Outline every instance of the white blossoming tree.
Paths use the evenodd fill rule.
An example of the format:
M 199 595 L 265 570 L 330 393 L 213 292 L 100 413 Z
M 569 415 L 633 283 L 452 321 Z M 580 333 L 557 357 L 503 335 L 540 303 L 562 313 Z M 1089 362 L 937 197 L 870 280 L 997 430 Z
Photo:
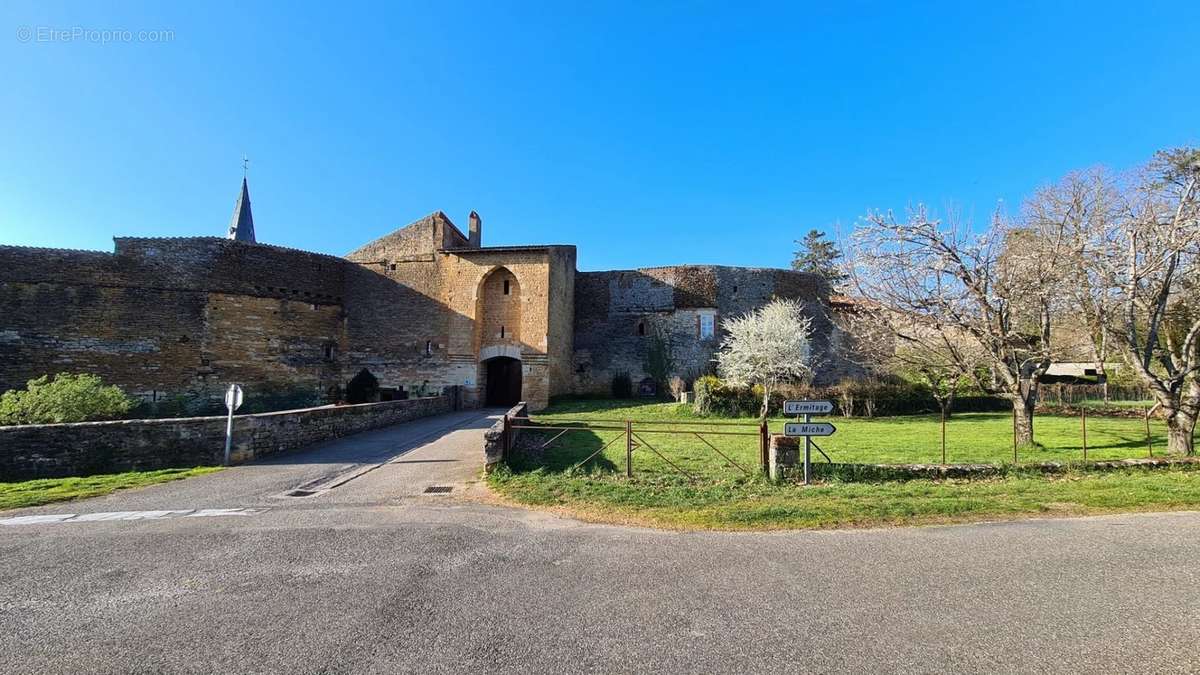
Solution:
M 811 320 L 804 315 L 801 305 L 794 300 L 778 299 L 754 311 L 721 322 L 725 335 L 716 359 L 720 375 L 729 383 L 739 386 L 760 386 L 763 394 L 761 418 L 765 420 L 768 414 L 771 395 L 781 384 L 806 380 L 812 374 Z

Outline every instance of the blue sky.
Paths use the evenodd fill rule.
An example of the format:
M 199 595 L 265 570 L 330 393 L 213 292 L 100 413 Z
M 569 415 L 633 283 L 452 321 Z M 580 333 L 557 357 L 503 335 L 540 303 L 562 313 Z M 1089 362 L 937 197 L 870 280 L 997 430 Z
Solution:
M 1001 199 L 1012 209 L 1033 189 L 1072 169 L 1098 164 L 1131 168 L 1161 147 L 1200 143 L 1200 51 L 1195 48 L 1200 2 L 713 3 L 348 3 L 17 3 L 6 1 L 0 16 L 0 243 L 111 250 L 111 236 L 222 235 L 232 210 L 246 153 L 258 237 L 265 242 L 340 255 L 439 208 L 464 228 L 471 208 L 483 214 L 485 244 L 577 243 L 581 270 L 687 263 L 786 266 L 797 238 L 810 228 L 846 229 L 868 209 L 953 204 L 983 220 Z M 133 41 L 48 40 L 47 29 L 131 30 Z M 169 41 L 138 41 L 138 31 L 173 31 Z

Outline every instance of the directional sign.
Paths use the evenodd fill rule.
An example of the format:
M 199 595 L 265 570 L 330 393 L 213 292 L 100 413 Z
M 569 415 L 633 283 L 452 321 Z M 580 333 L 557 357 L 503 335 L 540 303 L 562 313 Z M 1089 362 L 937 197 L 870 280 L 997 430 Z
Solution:
M 238 384 L 231 384 L 225 394 L 225 404 L 231 412 L 237 409 L 242 405 L 243 399 L 243 390 Z
M 785 415 L 816 414 L 826 414 L 832 412 L 834 408 L 833 403 L 829 401 L 803 400 L 797 401 L 789 400 L 784 402 L 783 411 Z
M 243 399 L 243 390 L 239 385 L 231 383 L 225 394 L 225 402 L 228 411 L 227 420 L 224 461 L 225 467 L 230 464 L 232 441 L 234 411 L 242 405 Z
M 786 423 L 784 429 L 785 436 L 796 437 L 827 436 L 831 436 L 836 430 L 833 424 L 823 422 L 819 423 L 808 423 L 799 422 L 795 423 Z

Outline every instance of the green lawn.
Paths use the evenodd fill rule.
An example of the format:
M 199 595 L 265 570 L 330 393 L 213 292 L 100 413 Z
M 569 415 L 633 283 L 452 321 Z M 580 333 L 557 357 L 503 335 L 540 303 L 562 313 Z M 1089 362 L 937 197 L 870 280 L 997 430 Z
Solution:
M 661 431 L 711 433 L 704 438 L 745 468 L 757 468 L 759 454 L 757 436 L 727 436 L 715 432 L 756 432 L 754 419 L 698 418 L 686 404 L 642 404 L 632 401 L 594 400 L 566 400 L 534 416 L 539 423 L 556 426 L 571 420 L 590 420 L 596 426 L 620 426 L 619 420 L 633 419 L 635 432 L 643 430 L 642 438 L 672 462 L 697 477 L 721 478 L 741 473 L 695 436 Z M 835 463 L 941 463 L 940 419 L 934 415 L 879 418 L 824 418 L 838 428 L 833 436 L 815 440 Z M 1012 415 L 1005 413 L 963 413 L 951 416 L 946 429 L 947 463 L 1011 463 L 1013 458 Z M 1148 457 L 1145 424 L 1143 419 L 1089 416 L 1087 420 L 1088 460 Z M 1083 461 L 1081 418 L 1044 415 L 1035 418 L 1035 447 L 1019 448 L 1018 463 Z M 515 466 L 518 470 L 540 466 L 559 471 L 581 461 L 612 438 L 624 434 L 620 429 L 599 429 L 592 432 L 568 432 L 537 458 L 535 466 Z M 634 472 L 651 474 L 677 473 L 668 463 L 646 448 L 634 452 Z M 596 470 L 624 470 L 625 449 L 623 440 L 617 440 L 587 466 Z M 1164 422 L 1152 419 L 1150 441 L 1158 455 L 1165 453 L 1166 431 Z M 768 422 L 771 433 L 781 433 L 785 420 L 779 417 Z M 817 452 L 814 461 L 825 461 Z
M 221 467 L 199 467 L 187 469 L 174 469 L 51 479 L 42 479 L 19 482 L 0 483 L 0 511 L 4 510 L 35 506 L 49 503 L 98 496 L 122 489 L 139 487 L 201 475 L 218 471 Z
M 562 507 L 584 517 L 676 527 L 747 529 L 942 522 L 1036 514 L 1080 514 L 1118 511 L 1200 508 L 1200 469 L 1190 467 L 1101 473 L 1078 467 L 1061 476 L 1048 477 L 1014 467 L 1004 478 L 968 481 L 934 481 L 844 482 L 832 479 L 813 487 L 771 483 L 757 474 L 758 448 L 756 436 L 707 436 L 707 440 L 754 475 L 747 476 L 693 436 L 647 433 L 641 437 L 662 454 L 662 458 L 645 446 L 634 451 L 634 479 L 625 479 L 625 445 L 622 437 L 578 470 L 571 468 L 624 431 L 616 429 L 569 432 L 544 450 L 528 452 L 488 478 L 494 490 L 510 500 L 531 505 Z M 838 434 L 820 442 L 835 462 L 940 462 L 939 423 L 935 417 L 915 416 L 867 420 L 832 418 Z M 979 413 L 957 415 L 948 425 L 948 461 L 1012 463 L 1011 415 Z M 560 425 L 569 420 L 624 420 L 665 423 L 698 421 L 687 406 L 602 400 L 575 400 L 559 402 L 534 418 L 545 425 Z M 1146 457 L 1144 421 L 1136 419 L 1088 417 L 1089 459 Z M 1042 416 L 1035 421 L 1038 447 L 1021 449 L 1020 462 L 1082 460 L 1079 418 Z M 644 430 L 669 428 L 691 432 L 754 430 L 754 421 L 713 419 L 701 426 L 644 424 Z M 1166 449 L 1162 423 L 1152 421 L 1151 432 L 1157 455 Z M 783 419 L 770 421 L 771 432 L 781 432 Z M 526 435 L 527 446 L 535 435 L 548 440 L 550 433 Z M 672 463 L 691 475 L 684 478 Z
M 736 479 L 698 484 L 670 478 L 626 480 L 616 476 L 588 476 L 538 472 L 515 473 L 505 468 L 489 476 L 489 484 L 504 498 L 527 505 L 562 508 L 573 515 L 603 522 L 620 522 L 689 529 L 775 529 L 942 523 L 1046 515 L 1078 515 L 1131 511 L 1158 511 L 1200 508 L 1200 470 L 1191 468 L 1136 470 L 1100 473 L 1075 472 L 1058 477 L 1017 475 L 995 480 L 957 481 L 912 480 L 875 483 L 827 483 L 809 487 L 771 483 L 762 479 Z

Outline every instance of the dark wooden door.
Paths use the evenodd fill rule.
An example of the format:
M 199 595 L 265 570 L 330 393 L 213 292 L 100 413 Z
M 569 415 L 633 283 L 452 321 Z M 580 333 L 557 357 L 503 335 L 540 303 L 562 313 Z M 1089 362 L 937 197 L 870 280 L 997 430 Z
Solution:
M 510 407 L 521 401 L 522 375 L 521 362 L 516 359 L 505 357 L 498 357 L 487 361 L 486 405 Z

